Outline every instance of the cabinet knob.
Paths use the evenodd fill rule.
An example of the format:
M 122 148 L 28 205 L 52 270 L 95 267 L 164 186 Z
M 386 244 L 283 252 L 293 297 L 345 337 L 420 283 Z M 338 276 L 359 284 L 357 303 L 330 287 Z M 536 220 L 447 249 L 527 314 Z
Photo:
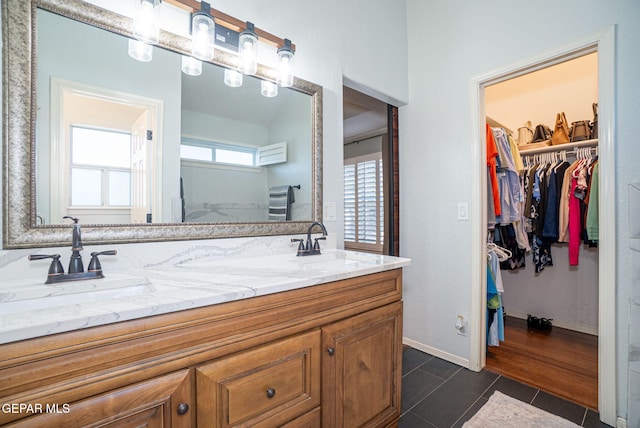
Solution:
M 189 411 L 189 405 L 186 403 L 180 403 L 177 408 L 177 414 L 181 416 L 185 414 Z
M 328 354 L 331 356 L 333 356 L 335 353 L 335 349 L 333 347 L 329 347 L 327 350 Z
M 273 388 L 268 388 L 266 391 L 267 398 L 273 398 L 275 395 L 276 394 L 276 390 Z

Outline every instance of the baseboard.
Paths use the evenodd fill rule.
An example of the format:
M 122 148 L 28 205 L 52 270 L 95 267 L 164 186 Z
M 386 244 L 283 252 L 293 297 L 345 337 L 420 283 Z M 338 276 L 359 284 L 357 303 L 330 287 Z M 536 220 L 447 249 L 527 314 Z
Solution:
M 563 322 L 562 321 L 552 320 L 553 327 L 557 327 L 569 330 L 587 334 L 598 336 L 598 331 L 596 326 L 595 328 L 589 327 L 581 326 Z M 528 315 L 528 314 L 517 313 L 513 312 L 507 312 L 507 316 L 526 320 Z
M 470 365 L 469 359 L 465 359 L 460 357 L 430 346 L 426 345 L 405 337 L 403 337 L 403 344 L 407 345 L 411 347 L 434 356 L 463 367 L 469 369 Z

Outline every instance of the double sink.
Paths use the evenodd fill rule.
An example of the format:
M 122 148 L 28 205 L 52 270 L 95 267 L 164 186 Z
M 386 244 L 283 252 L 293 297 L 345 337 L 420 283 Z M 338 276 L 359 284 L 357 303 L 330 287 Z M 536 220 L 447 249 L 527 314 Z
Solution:
M 324 254 L 298 257 L 294 254 L 278 254 L 250 257 L 204 257 L 163 266 L 137 269 L 121 273 L 105 272 L 106 277 L 102 279 L 60 283 L 50 286 L 34 281 L 0 286 L 0 343 L 25 338 L 25 335 L 39 335 L 153 315 L 294 289 L 381 271 L 408 264 L 408 259 L 339 250 L 329 250 Z

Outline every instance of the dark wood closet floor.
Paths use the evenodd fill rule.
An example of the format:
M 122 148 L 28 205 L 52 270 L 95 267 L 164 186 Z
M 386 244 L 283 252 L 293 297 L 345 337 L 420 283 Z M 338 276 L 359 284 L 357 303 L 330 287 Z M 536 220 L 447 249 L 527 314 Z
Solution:
M 510 317 L 505 319 L 505 341 L 500 343 L 500 347 L 487 347 L 486 370 L 490 371 L 535 387 L 597 411 L 598 405 L 598 338 L 595 336 L 555 327 L 550 332 L 544 332 L 527 328 L 526 320 Z

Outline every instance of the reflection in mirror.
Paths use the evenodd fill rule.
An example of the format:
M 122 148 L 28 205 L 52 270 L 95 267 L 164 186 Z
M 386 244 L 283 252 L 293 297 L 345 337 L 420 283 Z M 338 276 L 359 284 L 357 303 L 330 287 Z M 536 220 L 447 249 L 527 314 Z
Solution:
M 38 83 L 36 196 L 38 218 L 45 224 L 61 223 L 64 216 L 79 217 L 84 223 L 106 224 L 206 222 L 255 222 L 296 220 L 311 221 L 312 139 L 312 100 L 309 95 L 282 87 L 277 97 L 269 98 L 260 95 L 260 79 L 245 75 L 241 87 L 230 87 L 224 84 L 224 68 L 205 62 L 201 75 L 191 76 L 180 72 L 181 54 L 156 48 L 151 62 L 135 61 L 127 53 L 128 38 L 38 8 L 37 12 L 38 46 L 37 79 Z M 285 216 L 269 216 L 269 210 L 279 203 L 278 190 L 293 185 L 286 202 L 280 206 Z M 279 160 L 267 163 L 260 156 L 268 150 L 273 160 L 275 142 L 282 152 Z
M 223 86 L 223 66 L 234 67 L 235 56 L 218 50 L 213 64 L 205 62 L 201 76 L 185 76 L 181 71 L 181 56 L 190 52 L 190 42 L 182 36 L 163 32 L 150 63 L 135 62 L 127 54 L 128 39 L 131 35 L 131 19 L 78 0 L 5 0 L 2 12 L 3 27 L 4 127 L 3 153 L 6 167 L 3 182 L 3 244 L 5 249 L 67 245 L 70 240 L 69 226 L 60 219 L 66 214 L 81 218 L 84 244 L 97 244 L 305 233 L 309 222 L 321 220 L 322 168 L 322 87 L 296 78 L 291 89 L 280 88 L 279 95 L 271 100 L 259 95 L 260 79 L 275 80 L 276 70 L 260 65 L 256 77 L 245 77 L 241 88 Z M 120 150 L 124 154 L 113 159 L 98 148 L 105 137 L 109 142 L 109 156 Z M 239 165 L 224 155 L 246 157 L 248 152 L 252 163 Z M 213 153 L 210 158 L 195 157 L 187 153 L 192 149 Z M 292 195 L 288 195 L 289 186 L 301 186 Z M 128 149 L 115 142 L 129 139 Z M 247 91 L 253 95 L 249 102 L 244 98 Z M 269 159 L 275 150 L 277 160 Z M 281 212 L 283 202 L 288 211 Z

